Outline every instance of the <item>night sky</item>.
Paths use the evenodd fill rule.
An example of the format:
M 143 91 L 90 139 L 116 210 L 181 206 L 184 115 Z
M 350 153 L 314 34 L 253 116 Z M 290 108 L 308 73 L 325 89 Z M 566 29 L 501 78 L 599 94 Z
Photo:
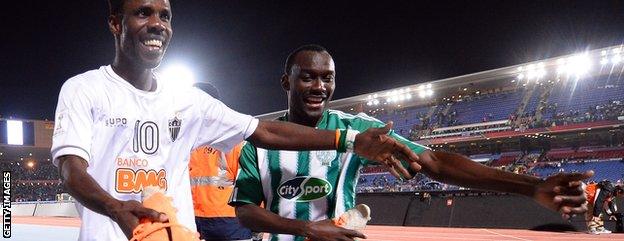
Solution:
M 335 99 L 427 81 L 477 72 L 586 50 L 621 44 L 624 40 L 624 1 L 378 1 L 368 4 L 361 1 L 340 2 L 284 1 L 180 0 L 172 3 L 174 36 L 161 67 L 173 63 L 182 63 L 194 70 L 197 79 L 214 83 L 220 90 L 223 101 L 233 109 L 253 115 L 286 109 L 286 97 L 278 84 L 288 52 L 303 44 L 316 43 L 325 46 L 333 56 L 337 66 L 337 87 Z M 30 119 L 53 119 L 58 93 L 63 82 L 70 77 L 112 62 L 114 55 L 113 38 L 107 27 L 108 7 L 105 0 L 37 1 L 13 1 L 0 15 L 2 22 L 0 42 L 0 116 Z

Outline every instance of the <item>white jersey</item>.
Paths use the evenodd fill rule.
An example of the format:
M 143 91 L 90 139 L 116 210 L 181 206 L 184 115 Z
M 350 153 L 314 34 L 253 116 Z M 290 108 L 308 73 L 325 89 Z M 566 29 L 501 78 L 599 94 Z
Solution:
M 202 145 L 209 145 L 224 151 L 228 151 L 253 133 L 258 125 L 258 119 L 233 111 L 222 103 L 196 88 L 166 88 L 164 81 L 158 81 L 157 89 L 152 92 L 138 90 L 114 72 L 110 66 L 103 67 L 76 76 L 65 82 L 61 90 L 56 111 L 55 131 L 53 136 L 52 155 L 54 164 L 58 165 L 58 157 L 65 155 L 77 155 L 86 160 L 89 164 L 87 171 L 98 183 L 101 187 L 115 198 L 122 200 L 140 200 L 141 192 L 145 186 L 156 185 L 166 189 L 166 194 L 171 197 L 178 210 L 178 220 L 192 230 L 196 230 L 190 188 L 188 164 L 191 150 Z M 107 217 L 84 208 L 77 204 L 82 221 L 79 240 L 128 240 L 116 223 Z

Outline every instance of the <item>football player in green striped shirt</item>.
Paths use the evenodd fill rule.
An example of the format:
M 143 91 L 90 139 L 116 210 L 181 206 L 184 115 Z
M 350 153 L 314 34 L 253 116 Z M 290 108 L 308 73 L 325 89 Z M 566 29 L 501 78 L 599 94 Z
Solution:
M 371 162 L 352 153 L 339 153 L 335 151 L 287 151 L 258 148 L 247 142 L 241 153 L 239 172 L 230 204 L 236 207 L 236 213 L 242 223 L 252 230 L 271 233 L 270 241 L 313 240 L 327 241 L 342 240 L 352 240 L 365 237 L 363 233 L 338 227 L 331 221 L 355 206 L 356 187 L 359 170 Z M 391 131 L 387 134 L 407 146 L 420 156 L 418 163 L 405 164 L 415 171 L 420 170 L 436 180 L 472 188 L 518 193 L 534 198 L 540 204 L 565 214 L 580 213 L 586 211 L 585 198 L 579 182 L 593 174 L 563 174 L 543 180 L 528 176 L 515 174 L 484 166 L 458 154 L 434 151 L 410 141 Z M 289 113 L 278 119 L 321 129 L 352 129 L 362 132 L 368 128 L 385 126 L 382 122 L 363 114 L 353 115 L 325 108 L 334 91 L 336 74 L 333 59 L 323 47 L 316 45 L 307 45 L 299 48 L 289 55 L 281 82 L 283 89 L 288 92 Z M 264 208 L 259 207 L 264 202 Z

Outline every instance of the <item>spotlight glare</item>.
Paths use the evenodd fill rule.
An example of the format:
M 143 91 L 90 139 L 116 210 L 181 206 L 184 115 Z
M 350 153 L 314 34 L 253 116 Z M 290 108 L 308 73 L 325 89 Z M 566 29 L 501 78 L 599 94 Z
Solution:
M 611 60 L 612 64 L 614 64 L 614 65 L 619 63 L 620 61 L 621 63 L 621 57 L 618 53 L 618 55 L 613 56 Z
M 574 75 L 579 76 L 580 76 L 588 72 L 591 67 L 591 61 L 588 56 L 587 54 L 578 54 L 570 58 L 569 64 L 567 65 L 568 73 L 573 72 Z
M 178 64 L 176 65 L 172 65 L 165 68 L 163 70 L 161 73 L 163 80 L 172 88 L 184 88 L 192 86 L 195 82 L 195 78 L 193 72 L 187 67 L 183 65 Z

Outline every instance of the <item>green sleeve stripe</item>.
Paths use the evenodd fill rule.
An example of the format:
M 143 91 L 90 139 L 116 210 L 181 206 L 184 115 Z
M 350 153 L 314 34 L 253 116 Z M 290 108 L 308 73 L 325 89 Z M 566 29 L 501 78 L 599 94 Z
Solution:
M 309 176 L 309 167 L 310 151 L 299 151 L 297 161 L 297 176 Z M 295 207 L 295 217 L 299 220 L 309 220 L 309 215 L 310 207 L 309 202 L 296 202 Z
M 262 187 L 258 165 L 256 147 L 248 143 L 243 148 L 239 160 L 240 165 L 235 183 L 235 187 L 230 200 L 230 203 L 251 203 L 259 205 L 264 199 L 264 195 L 261 188 L 257 187 Z
M 335 187 L 332 192 L 328 195 L 327 200 L 328 204 L 327 205 L 327 212 L 328 218 L 335 218 L 336 201 L 338 189 L 337 188 L 339 182 L 338 178 L 340 173 L 340 168 L 337 168 L 341 165 L 340 160 L 343 154 L 344 153 L 337 153 L 336 158 L 332 161 L 331 166 L 328 170 L 327 175 L 327 180 Z
M 411 141 L 397 134 L 392 130 L 391 130 L 389 134 L 391 137 L 406 145 L 407 146 L 413 151 L 417 154 L 422 154 L 424 151 L 429 149 L 429 148 L 418 144 Z
M 346 166 L 347 170 L 345 176 L 343 188 L 344 204 L 344 210 L 352 209 L 355 205 L 355 185 L 358 180 L 356 179 L 357 173 L 361 166 L 360 159 L 357 155 L 353 155 L 350 160 L 348 166 Z
M 270 209 L 274 213 L 279 214 L 279 196 L 277 192 L 279 186 L 282 178 L 282 175 L 280 165 L 280 152 L 276 150 L 267 150 L 267 158 L 269 165 L 269 170 L 271 177 L 271 189 L 273 193 L 272 198 Z

